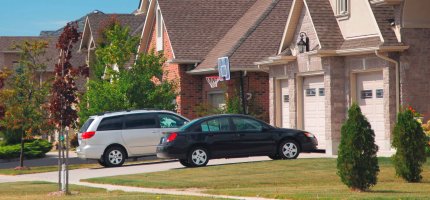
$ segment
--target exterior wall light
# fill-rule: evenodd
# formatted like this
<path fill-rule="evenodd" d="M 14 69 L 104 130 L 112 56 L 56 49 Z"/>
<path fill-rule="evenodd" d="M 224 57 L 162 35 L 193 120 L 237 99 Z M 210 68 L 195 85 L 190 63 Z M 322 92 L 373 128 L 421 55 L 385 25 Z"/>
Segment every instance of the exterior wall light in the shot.
<path fill-rule="evenodd" d="M 305 32 L 301 32 L 300 35 L 300 40 L 297 44 L 300 53 L 308 52 L 309 50 L 309 38 L 308 38 L 306 33 Z"/>

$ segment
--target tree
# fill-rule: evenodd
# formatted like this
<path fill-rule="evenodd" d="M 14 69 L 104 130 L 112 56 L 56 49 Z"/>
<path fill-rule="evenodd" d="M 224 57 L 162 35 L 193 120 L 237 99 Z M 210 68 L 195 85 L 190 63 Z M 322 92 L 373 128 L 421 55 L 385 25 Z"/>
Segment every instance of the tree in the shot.
<path fill-rule="evenodd" d="M 51 92 L 49 108 L 52 123 L 59 129 L 58 147 L 59 153 L 59 186 L 64 192 L 68 193 L 68 156 L 69 144 L 68 133 L 64 133 L 64 129 L 74 128 L 78 117 L 75 107 L 78 103 L 78 91 L 75 80 L 79 74 L 81 75 L 88 76 L 88 70 L 86 66 L 72 66 L 71 62 L 73 45 L 79 41 L 80 35 L 77 28 L 77 22 L 67 24 L 59 38 L 56 46 L 59 51 L 59 58 L 58 62 L 55 66 L 55 80 Z M 61 168 L 65 168 L 66 173 L 65 177 L 61 177 Z M 65 179 L 65 186 L 62 187 L 61 178 Z"/>
<path fill-rule="evenodd" d="M 426 161 L 425 147 L 428 140 L 419 122 L 414 119 L 414 113 L 417 113 L 411 108 L 409 109 L 405 109 L 398 113 L 397 122 L 393 131 L 393 137 L 392 146 L 396 149 L 396 153 L 393 155 L 393 159 L 396 171 L 397 176 L 401 177 L 405 180 L 409 182 L 420 182 L 422 178 L 421 174 L 422 170 L 422 166 Z"/>
<path fill-rule="evenodd" d="M 172 102 L 176 97 L 176 83 L 163 79 L 166 75 L 162 68 L 162 66 L 165 60 L 162 53 L 156 54 L 152 52 L 148 54 L 143 53 L 137 54 L 137 50 L 139 39 L 130 35 L 129 28 L 121 26 L 113 20 L 113 25 L 108 25 L 104 31 L 105 38 L 104 45 L 99 46 L 96 52 L 95 64 L 91 70 L 94 70 L 95 75 L 87 82 L 88 90 L 81 99 L 79 106 L 79 116 L 82 124 L 92 115 L 108 111 L 113 111 L 133 109 L 153 108 L 172 110 L 176 107 Z"/>
<path fill-rule="evenodd" d="M 341 128 L 341 139 L 339 147 L 337 163 L 338 174 L 340 177 L 343 183 L 353 190 L 360 191 L 365 191 L 377 183 L 377 175 L 379 171 L 379 167 L 376 154 L 378 150 L 378 146 L 375 143 L 375 136 L 374 132 L 371 128 L 370 124 L 362 113 L 360 108 L 355 102 L 348 111 L 348 118 Z"/>
<path fill-rule="evenodd" d="M 43 59 L 48 45 L 47 41 L 40 40 L 31 42 L 26 41 L 20 44 L 15 45 L 13 48 L 21 53 L 19 62 L 20 66 L 16 71 L 8 74 L 9 75 L 7 80 L 8 88 L 0 90 L 0 100 L 6 108 L 4 118 L 0 121 L 0 125 L 9 131 L 21 133 L 20 169 L 24 168 L 24 142 L 25 136 L 30 136 L 35 134 L 39 134 L 45 129 L 42 127 L 48 127 L 48 122 L 46 110 L 44 106 L 47 102 L 46 99 L 50 86 L 50 81 L 37 81 L 34 75 L 46 72 L 46 60 Z M 5 73 L 3 72 L 3 77 Z"/>

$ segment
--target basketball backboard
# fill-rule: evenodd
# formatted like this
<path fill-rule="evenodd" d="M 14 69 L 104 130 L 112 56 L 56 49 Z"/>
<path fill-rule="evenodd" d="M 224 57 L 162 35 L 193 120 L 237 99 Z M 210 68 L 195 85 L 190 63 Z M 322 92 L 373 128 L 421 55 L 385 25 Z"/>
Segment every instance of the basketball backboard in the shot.
<path fill-rule="evenodd" d="M 221 81 L 228 80 L 230 80 L 230 70 L 229 61 L 228 57 L 220 57 L 222 58 L 218 58 L 218 68 L 219 76 Z"/>

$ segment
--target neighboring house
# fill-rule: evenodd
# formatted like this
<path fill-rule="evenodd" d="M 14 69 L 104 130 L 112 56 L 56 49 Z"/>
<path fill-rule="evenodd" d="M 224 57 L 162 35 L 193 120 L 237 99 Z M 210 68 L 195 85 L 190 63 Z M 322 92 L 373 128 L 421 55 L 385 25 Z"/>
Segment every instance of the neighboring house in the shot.
<path fill-rule="evenodd" d="M 280 127 L 305 129 L 317 135 L 320 148 L 325 149 L 327 154 L 336 154 L 340 138 L 340 131 L 342 124 L 346 119 L 348 107 L 354 102 L 358 103 L 375 132 L 375 138 L 381 154 L 391 152 L 392 132 L 395 124 L 397 111 L 400 106 L 410 105 L 426 116 L 430 115 L 429 90 L 430 43 L 428 39 L 430 35 L 430 1 L 407 0 L 295 0 L 290 11 L 278 52 L 278 56 L 267 58 L 255 63 L 270 73 L 270 123 Z M 299 44 L 308 44 L 308 51 L 300 52 Z"/>
<path fill-rule="evenodd" d="M 148 8 L 139 51 L 148 52 L 152 51 L 163 52 L 167 60 L 163 67 L 164 71 L 168 73 L 166 79 L 177 81 L 179 94 L 176 99 L 177 111 L 188 118 L 197 118 L 196 107 L 206 103 L 216 107 L 223 107 L 226 103 L 224 97 L 226 93 L 231 97 L 235 95 L 243 98 L 248 112 L 259 114 L 263 120 L 269 121 L 269 95 L 268 74 L 257 67 L 254 63 L 266 57 L 277 54 L 283 31 L 292 0 L 237 0 L 233 1 L 221 0 L 155 0 L 151 1 L 143 1 L 142 5 Z M 220 82 L 216 88 L 210 88 L 206 80 L 208 76 L 218 75 L 217 59 L 226 56 L 230 60 L 231 80 Z"/>
<path fill-rule="evenodd" d="M 94 64 L 95 55 L 95 51 L 102 39 L 101 36 L 102 32 L 109 21 L 116 19 L 122 26 L 129 26 L 131 35 L 136 36 L 140 36 L 143 26 L 145 19 L 145 15 L 140 13 L 136 11 L 135 14 L 105 14 L 101 12 L 95 12 L 87 16 L 85 20 L 82 36 L 79 46 L 79 52 L 85 55 L 85 60 L 86 64 L 90 67 Z"/>

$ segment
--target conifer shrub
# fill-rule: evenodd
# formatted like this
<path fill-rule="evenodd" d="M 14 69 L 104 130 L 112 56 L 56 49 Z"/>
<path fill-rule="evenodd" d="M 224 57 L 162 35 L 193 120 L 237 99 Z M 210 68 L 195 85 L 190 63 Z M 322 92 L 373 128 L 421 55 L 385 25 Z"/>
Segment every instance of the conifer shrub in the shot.
<path fill-rule="evenodd" d="M 426 161 L 426 154 L 425 150 L 428 140 L 420 124 L 414 117 L 416 114 L 413 109 L 404 109 L 399 112 L 397 118 L 397 122 L 393 131 L 393 137 L 392 146 L 396 149 L 396 153 L 392 156 L 395 167 L 397 177 L 398 176 L 409 182 L 420 182 L 422 178 L 421 174 L 422 170 L 422 166 Z"/>
<path fill-rule="evenodd" d="M 341 128 L 341 139 L 338 152 L 337 167 L 337 173 L 341 179 L 342 182 L 354 191 L 365 191 L 377 183 L 377 177 L 379 170 L 378 160 L 376 154 L 378 150 L 378 147 L 375 143 L 375 135 L 370 124 L 362 113 L 360 107 L 354 103 L 348 111 L 348 118 Z"/>

